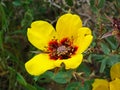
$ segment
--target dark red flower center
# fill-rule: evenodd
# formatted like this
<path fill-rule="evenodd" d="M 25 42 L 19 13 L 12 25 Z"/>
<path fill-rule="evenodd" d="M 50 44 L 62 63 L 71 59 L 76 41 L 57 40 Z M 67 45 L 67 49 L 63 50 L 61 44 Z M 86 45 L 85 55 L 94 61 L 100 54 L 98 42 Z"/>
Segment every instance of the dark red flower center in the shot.
<path fill-rule="evenodd" d="M 48 45 L 48 48 L 50 59 L 55 59 L 53 60 L 62 59 L 67 59 L 71 57 L 71 55 L 74 55 L 78 48 L 78 47 L 73 45 L 73 43 L 70 39 L 66 38 L 62 39 L 59 43 L 56 39 L 50 41 Z"/>

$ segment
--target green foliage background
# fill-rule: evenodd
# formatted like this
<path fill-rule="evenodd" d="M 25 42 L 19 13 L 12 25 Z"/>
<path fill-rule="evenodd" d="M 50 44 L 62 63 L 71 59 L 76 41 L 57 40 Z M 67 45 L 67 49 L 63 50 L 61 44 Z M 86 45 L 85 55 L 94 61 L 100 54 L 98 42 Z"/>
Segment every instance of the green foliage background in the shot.
<path fill-rule="evenodd" d="M 0 90 L 57 90 L 92 90 L 92 84 L 95 78 L 104 78 L 110 80 L 109 71 L 111 66 L 116 63 L 120 61 L 120 54 L 118 46 L 119 44 L 114 36 L 109 37 L 101 40 L 101 36 L 105 33 L 114 29 L 112 26 L 112 24 L 106 16 L 106 15 L 110 17 L 110 18 L 117 17 L 115 18 L 120 18 L 120 0 L 1 0 L 0 3 Z M 71 13 L 74 13 L 79 15 L 83 21 L 83 25 L 91 28 L 94 38 L 94 39 L 91 45 L 88 49 L 84 54 L 84 59 L 82 64 L 75 70 L 69 70 L 67 71 L 62 68 L 57 72 L 53 71 L 48 71 L 42 75 L 38 77 L 34 77 L 29 75 L 26 71 L 24 65 L 29 59 L 35 55 L 34 51 L 38 50 L 30 44 L 27 39 L 26 32 L 32 21 L 39 20 L 44 20 L 50 22 L 54 27 L 58 18 L 58 17 L 65 13 L 69 12 L 67 11 L 71 11 Z"/>

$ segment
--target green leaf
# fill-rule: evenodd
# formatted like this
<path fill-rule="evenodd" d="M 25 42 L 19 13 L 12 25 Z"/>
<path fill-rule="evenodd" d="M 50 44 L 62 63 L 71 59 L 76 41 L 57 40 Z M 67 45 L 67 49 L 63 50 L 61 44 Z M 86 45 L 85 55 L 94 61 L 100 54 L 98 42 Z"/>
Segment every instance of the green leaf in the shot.
<path fill-rule="evenodd" d="M 93 80 L 88 80 L 84 82 L 73 82 L 69 84 L 68 85 L 65 90 L 91 90 L 91 85 L 93 82 Z"/>
<path fill-rule="evenodd" d="M 120 62 L 120 55 L 114 54 L 115 55 L 104 56 L 104 58 L 101 62 L 100 71 L 100 73 L 103 73 L 106 67 L 107 64 L 109 67 L 110 67 L 114 65 L 115 63 Z"/>
<path fill-rule="evenodd" d="M 84 63 L 80 63 L 82 64 L 77 68 L 77 72 L 84 72 L 86 76 L 89 76 L 91 72 L 89 67 Z"/>
<path fill-rule="evenodd" d="M 24 78 L 20 73 L 17 73 L 17 81 L 24 86 L 28 85 L 27 84 L 27 83 Z"/>
<path fill-rule="evenodd" d="M 92 8 L 95 4 L 95 0 L 90 0 L 90 4 Z"/>
<path fill-rule="evenodd" d="M 110 50 L 106 44 L 104 43 L 99 44 L 101 45 L 102 51 L 105 53 L 103 54 L 108 54 L 106 55 L 110 54 Z"/>
<path fill-rule="evenodd" d="M 34 80 L 37 81 L 41 82 L 42 83 L 46 83 L 50 82 L 52 77 L 54 74 L 53 72 L 49 71 L 46 72 L 38 77 L 34 77 Z"/>
<path fill-rule="evenodd" d="M 119 9 L 120 7 L 120 0 L 116 0 L 116 5 Z"/>
<path fill-rule="evenodd" d="M 118 62 L 120 62 L 120 55 L 116 54 L 109 56 L 108 60 L 107 61 L 107 65 L 109 65 L 109 67 L 114 66 L 112 65 Z"/>
<path fill-rule="evenodd" d="M 33 78 L 35 82 L 38 81 L 39 77 L 40 76 L 36 76 Z"/>
<path fill-rule="evenodd" d="M 98 14 L 98 10 L 99 11 L 97 7 L 94 6 L 92 7 L 91 8 L 93 12 L 93 13 Z"/>
<path fill-rule="evenodd" d="M 52 77 L 53 80 L 58 83 L 63 84 L 70 82 L 70 81 L 72 77 L 72 72 L 71 71 L 67 71 L 65 72 L 61 71 L 59 72 Z"/>
<path fill-rule="evenodd" d="M 73 0 L 65 0 L 66 2 L 69 6 L 73 6 Z"/>
<path fill-rule="evenodd" d="M 21 6 L 22 4 L 20 0 L 16 0 L 11 3 L 15 6 Z"/>
<path fill-rule="evenodd" d="M 35 86 L 31 86 L 33 85 L 27 83 L 23 76 L 19 73 L 17 73 L 17 81 L 22 85 L 28 90 L 37 90 Z"/>
<path fill-rule="evenodd" d="M 105 4 L 105 1 L 107 0 L 99 0 L 98 4 L 98 8 L 103 8 Z"/>
<path fill-rule="evenodd" d="M 1 29 L 5 31 L 8 30 L 8 20 L 6 16 L 7 16 L 5 12 L 4 8 L 1 3 L 0 1 L 0 19 L 2 22 L 2 28 Z"/>
<path fill-rule="evenodd" d="M 90 0 L 90 6 L 94 14 L 95 12 L 97 14 L 99 10 L 98 9 L 96 6 L 96 0 Z"/>
<path fill-rule="evenodd" d="M 24 86 L 28 89 L 26 90 L 36 90 L 38 89 L 30 84 L 26 84 L 28 85 Z"/>
<path fill-rule="evenodd" d="M 68 85 L 65 90 L 80 90 L 81 85 L 80 84 L 82 83 L 78 82 L 73 82 L 69 84 Z"/>
<path fill-rule="evenodd" d="M 94 8 L 99 9 L 100 9 L 104 7 L 106 0 L 90 0 L 90 4 L 93 11 L 96 9 Z"/>
<path fill-rule="evenodd" d="M 42 87 L 41 88 L 39 84 L 39 87 L 36 83 L 36 85 L 33 86 L 35 86 L 37 90 L 46 90 L 46 89 Z"/>
<path fill-rule="evenodd" d="M 110 37 L 109 37 L 105 39 L 109 44 L 112 50 L 113 48 L 115 50 L 117 48 L 118 44 L 115 39 L 116 38 Z"/>
<path fill-rule="evenodd" d="M 99 61 L 103 59 L 104 57 L 104 55 L 96 54 L 91 54 L 92 56 L 91 57 L 95 59 L 97 61 Z"/>
<path fill-rule="evenodd" d="M 27 30 L 26 32 L 26 30 L 19 29 L 21 30 L 17 30 L 13 32 L 10 33 L 12 34 L 21 34 L 26 35 Z"/>
<path fill-rule="evenodd" d="M 25 28 L 29 26 L 31 23 L 33 19 L 33 17 L 32 12 L 29 8 L 25 13 L 24 17 L 21 23 L 21 26 Z"/>
<path fill-rule="evenodd" d="M 0 31 L 0 47 L 2 50 L 3 52 L 3 31 Z"/>
<path fill-rule="evenodd" d="M 100 68 L 100 73 L 103 73 L 107 63 L 108 57 L 106 57 L 102 60 Z"/>

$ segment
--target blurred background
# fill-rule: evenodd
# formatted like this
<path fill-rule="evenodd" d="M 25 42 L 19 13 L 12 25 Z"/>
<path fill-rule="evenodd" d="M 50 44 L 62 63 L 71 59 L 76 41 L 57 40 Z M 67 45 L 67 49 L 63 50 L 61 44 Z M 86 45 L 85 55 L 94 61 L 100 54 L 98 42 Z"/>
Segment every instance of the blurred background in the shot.
<path fill-rule="evenodd" d="M 120 61 L 119 48 L 118 46 L 119 44 L 114 36 L 109 37 L 101 40 L 101 36 L 105 33 L 114 29 L 112 23 L 114 23 L 109 20 L 109 18 L 113 19 L 114 18 L 120 18 L 120 0 L 1 0 L 0 3 L 0 90 L 57 90 L 92 90 L 92 86 L 91 85 L 95 77 L 103 77 L 108 79 L 110 78 L 109 74 L 109 70 L 112 65 Z M 94 38 L 93 42 L 86 52 L 84 54 L 84 59 L 82 64 L 74 71 L 70 70 L 65 72 L 63 71 L 59 72 L 56 74 L 54 74 L 54 71 L 49 71 L 38 77 L 34 77 L 29 75 L 26 71 L 24 66 L 25 62 L 26 62 L 36 54 L 32 51 L 39 51 L 39 50 L 30 44 L 27 38 L 26 33 L 27 29 L 33 21 L 38 20 L 43 20 L 47 21 L 53 25 L 54 27 L 56 24 L 56 22 L 59 17 L 60 16 L 68 12 L 69 11 L 75 14 L 79 15 L 83 21 L 83 26 L 87 26 L 87 27 L 91 28 Z"/>

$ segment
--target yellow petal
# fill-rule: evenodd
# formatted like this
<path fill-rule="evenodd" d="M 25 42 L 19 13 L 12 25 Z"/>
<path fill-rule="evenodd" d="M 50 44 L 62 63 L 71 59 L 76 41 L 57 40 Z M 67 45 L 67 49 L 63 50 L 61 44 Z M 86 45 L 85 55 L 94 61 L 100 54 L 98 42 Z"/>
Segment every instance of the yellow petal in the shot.
<path fill-rule="evenodd" d="M 83 58 L 83 55 L 81 54 L 77 54 L 79 55 L 75 55 L 68 59 L 58 60 L 55 61 L 55 63 L 56 67 L 60 67 L 63 62 L 65 66 L 65 69 L 74 69 L 78 67 L 81 63 Z"/>
<path fill-rule="evenodd" d="M 28 39 L 33 45 L 39 49 L 44 50 L 47 45 L 48 45 L 48 41 L 52 38 L 54 37 L 55 33 L 55 31 L 51 24 L 47 23 L 49 22 L 41 21 L 36 21 L 31 24 L 31 28 L 28 28 L 27 33 Z"/>
<path fill-rule="evenodd" d="M 120 90 L 120 79 L 116 78 L 116 79 L 110 82 L 110 90 Z"/>
<path fill-rule="evenodd" d="M 65 14 L 61 16 L 58 20 L 56 26 L 56 30 L 59 36 L 58 35 L 59 38 L 57 39 L 67 38 L 65 37 L 70 37 L 70 38 L 75 35 L 76 35 L 78 29 L 82 27 L 82 22 L 79 16 L 78 15 L 70 14 Z"/>
<path fill-rule="evenodd" d="M 111 67 L 110 73 L 111 75 L 111 79 L 114 80 L 116 78 L 120 78 L 120 63 L 117 63 L 115 64 Z"/>
<path fill-rule="evenodd" d="M 88 48 L 92 41 L 93 37 L 91 34 L 91 30 L 90 29 L 86 27 L 83 27 L 79 29 L 78 36 L 77 34 L 75 39 L 74 37 L 74 45 L 75 43 L 78 47 L 78 52 L 81 53 L 83 52 Z"/>
<path fill-rule="evenodd" d="M 39 54 L 35 56 L 32 58 L 32 59 L 25 63 L 25 67 L 27 71 L 29 74 L 37 76 L 43 73 L 48 70 L 55 68 L 54 61 L 55 60 L 50 60 L 48 55 L 46 54 Z"/>
<path fill-rule="evenodd" d="M 109 82 L 107 80 L 101 79 L 95 79 L 94 83 L 92 85 L 93 89 L 92 87 L 92 90 L 109 90 Z"/>

